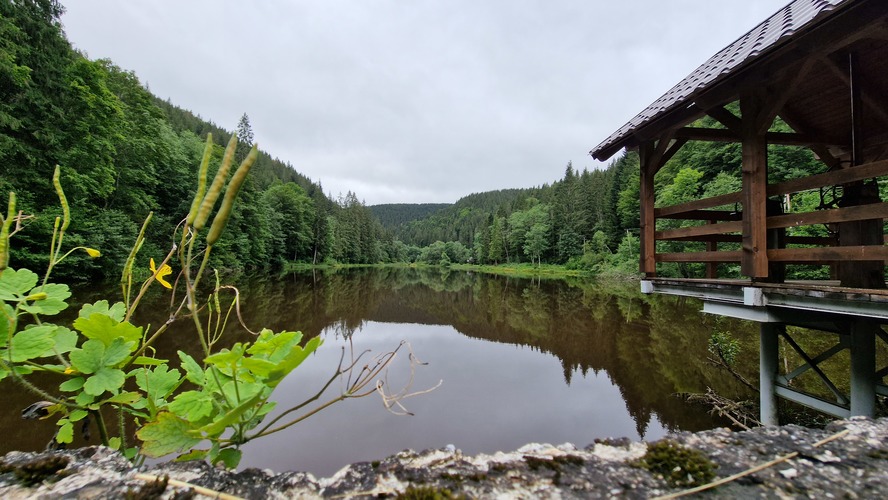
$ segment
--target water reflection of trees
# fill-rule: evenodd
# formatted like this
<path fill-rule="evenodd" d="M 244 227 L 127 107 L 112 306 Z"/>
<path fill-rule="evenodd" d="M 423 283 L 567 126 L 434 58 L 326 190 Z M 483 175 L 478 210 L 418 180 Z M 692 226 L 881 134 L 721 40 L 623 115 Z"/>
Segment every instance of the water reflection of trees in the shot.
<path fill-rule="evenodd" d="M 606 286 L 585 280 L 529 280 L 432 269 L 386 268 L 332 273 L 312 272 L 288 275 L 275 279 L 265 278 L 245 279 L 240 282 L 242 316 L 252 328 L 267 327 L 276 330 L 300 330 L 310 338 L 331 327 L 338 336 L 352 336 L 366 321 L 451 325 L 466 336 L 496 342 L 524 346 L 557 356 L 568 384 L 576 377 L 603 373 L 619 388 L 641 436 L 654 415 L 668 428 L 693 430 L 711 427 L 713 422 L 704 409 L 691 406 L 673 394 L 681 392 L 704 392 L 708 386 L 727 396 L 742 395 L 742 387 L 707 363 L 707 342 L 715 320 L 700 314 L 698 302 L 673 298 L 641 296 L 635 286 Z M 186 321 L 176 326 L 157 348 L 159 357 L 175 359 L 177 349 L 198 355 L 193 325 Z M 19 427 L 17 412 L 35 399 L 6 381 L 1 386 L 5 411 L 0 412 L 0 424 L 9 429 Z M 738 323 L 726 325 L 753 345 L 741 352 L 741 362 L 749 365 L 745 372 L 754 379 L 757 363 L 756 336 L 748 334 L 749 326 Z M 157 292 L 140 311 L 139 324 L 159 324 L 166 320 L 166 299 Z M 223 342 L 251 341 L 251 334 L 232 322 Z M 51 434 L 39 435 L 40 443 L 11 442 L 8 449 L 33 449 L 42 445 Z M 94 300 L 88 293 L 80 298 L 83 302 Z"/>
<path fill-rule="evenodd" d="M 708 386 L 726 395 L 743 395 L 743 388 L 707 362 L 707 342 L 715 320 L 700 314 L 698 302 L 665 297 L 645 297 L 635 291 L 635 283 L 624 287 L 604 286 L 592 282 L 555 280 L 537 281 L 454 272 L 440 273 L 433 270 L 388 269 L 374 274 L 373 293 L 347 297 L 353 313 L 372 321 L 451 325 L 467 336 L 508 344 L 527 346 L 555 355 L 561 362 L 567 384 L 578 374 L 604 372 L 620 390 L 641 434 L 655 413 L 666 427 L 688 429 L 710 427 L 713 422 L 703 409 L 691 407 L 674 394 L 684 392 L 704 392 Z M 733 324 L 741 336 L 747 335 L 748 326 Z"/>

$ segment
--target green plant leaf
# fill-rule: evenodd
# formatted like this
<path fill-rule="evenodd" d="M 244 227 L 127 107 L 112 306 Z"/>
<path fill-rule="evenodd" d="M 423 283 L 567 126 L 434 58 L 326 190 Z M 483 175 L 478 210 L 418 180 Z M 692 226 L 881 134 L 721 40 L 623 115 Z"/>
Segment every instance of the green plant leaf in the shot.
<path fill-rule="evenodd" d="M 79 317 L 87 319 L 93 314 L 100 314 L 105 315 L 113 319 L 118 323 L 123 321 L 126 311 L 126 306 L 122 302 L 118 302 L 109 307 L 109 302 L 106 300 L 101 300 L 91 304 L 84 304 L 79 312 Z"/>
<path fill-rule="evenodd" d="M 28 303 L 21 304 L 20 308 L 23 310 L 33 314 L 48 315 L 53 315 L 57 314 L 68 307 L 66 300 L 72 295 L 68 286 L 63 284 L 47 284 L 47 285 L 35 288 L 29 292 L 33 294 L 41 291 L 47 295 L 45 299 L 32 301 Z"/>
<path fill-rule="evenodd" d="M 85 377 L 75 377 L 64 382 L 59 385 L 59 389 L 64 392 L 72 392 L 81 390 L 85 382 Z"/>
<path fill-rule="evenodd" d="M 142 399 L 142 395 L 137 392 L 127 391 L 113 396 L 103 401 L 104 403 L 119 404 L 125 404 L 130 405 L 141 399 Z"/>
<path fill-rule="evenodd" d="M 231 375 L 231 367 L 235 365 L 238 361 L 244 357 L 245 349 L 244 345 L 240 343 L 235 343 L 231 349 L 222 349 L 220 352 L 212 354 L 205 359 L 206 364 L 215 366 L 227 374 Z"/>
<path fill-rule="evenodd" d="M 293 346 L 297 345 L 301 340 L 302 336 L 302 332 L 281 332 L 275 335 L 271 330 L 263 329 L 260 333 L 258 340 L 246 351 L 255 357 L 267 360 L 273 363 L 278 363 L 287 356 Z"/>
<path fill-rule="evenodd" d="M 0 303 L 0 347 L 5 347 L 8 342 L 8 335 L 15 319 L 15 310 L 9 305 L 5 303 Z"/>
<path fill-rule="evenodd" d="M 187 391 L 178 395 L 175 399 L 169 406 L 169 410 L 179 416 L 191 422 L 197 422 L 206 417 L 210 416 L 213 410 L 213 397 L 207 394 L 199 391 Z"/>
<path fill-rule="evenodd" d="M 99 313 L 95 313 L 86 318 L 80 317 L 74 321 L 73 326 L 87 338 L 100 340 L 106 345 L 110 345 L 114 339 L 121 337 L 128 342 L 139 342 L 142 338 L 142 328 L 135 326 L 128 322 L 119 322 L 113 318 L 105 314 Z"/>
<path fill-rule="evenodd" d="M 108 367 L 115 366 L 119 364 L 129 357 L 129 354 L 135 349 L 135 342 L 131 341 L 127 341 L 120 337 L 118 337 L 112 341 L 110 345 L 107 345 L 103 358 L 103 365 Z"/>
<path fill-rule="evenodd" d="M 27 292 L 37 285 L 39 278 L 37 274 L 27 269 L 14 270 L 12 269 L 6 269 L 0 276 L 0 300 L 17 302 L 23 299 Z"/>
<path fill-rule="evenodd" d="M 264 359 L 244 358 L 241 362 L 242 366 L 258 377 L 264 378 L 268 376 L 272 371 L 276 369 L 277 365 Z"/>
<path fill-rule="evenodd" d="M 202 439 L 191 436 L 192 428 L 188 422 L 169 412 L 161 412 L 154 421 L 142 427 L 135 435 L 144 442 L 141 450 L 144 455 L 155 458 L 185 450 L 197 445 Z"/>
<path fill-rule="evenodd" d="M 210 437 L 216 437 L 222 434 L 228 426 L 232 425 L 238 422 L 241 415 L 245 412 L 253 408 L 261 399 L 261 393 L 245 401 L 224 415 L 213 422 L 200 428 L 197 431 L 205 433 Z"/>
<path fill-rule="evenodd" d="M 192 450 L 184 454 L 178 456 L 173 460 L 176 462 L 182 462 L 198 460 L 202 460 L 206 458 L 210 450 Z"/>
<path fill-rule="evenodd" d="M 93 396 L 99 396 L 105 392 L 111 392 L 112 394 L 122 387 L 125 381 L 125 375 L 122 370 L 106 367 L 102 367 L 92 375 L 86 379 L 83 388 L 84 392 Z"/>
<path fill-rule="evenodd" d="M 136 385 L 145 392 L 149 400 L 155 403 L 162 400 L 170 394 L 178 387 L 182 380 L 178 369 L 169 370 L 168 365 L 162 364 L 152 369 L 142 368 L 136 372 Z"/>
<path fill-rule="evenodd" d="M 60 419 L 57 424 L 61 426 L 60 427 L 55 438 L 58 443 L 63 443 L 67 444 L 73 442 L 73 423 L 67 419 Z"/>
<path fill-rule="evenodd" d="M 265 382 L 269 387 L 274 388 L 293 370 L 297 367 L 313 352 L 322 344 L 320 337 L 315 337 L 308 341 L 304 348 L 298 346 L 294 346 L 286 357 L 276 365 L 276 367 L 268 376 Z"/>
<path fill-rule="evenodd" d="M 88 412 L 84 410 L 78 409 L 74 409 L 70 414 L 68 418 L 71 422 L 76 422 L 81 420 L 87 416 Z"/>
<path fill-rule="evenodd" d="M 68 353 L 74 349 L 78 340 L 78 336 L 77 333 L 65 327 L 60 326 L 56 326 L 52 334 L 55 344 L 53 348 L 50 352 L 44 353 L 44 357 L 60 354 Z"/>
<path fill-rule="evenodd" d="M 84 407 L 90 407 L 95 400 L 94 396 L 89 394 L 84 391 L 80 391 L 75 397 L 74 400 L 77 405 Z"/>
<path fill-rule="evenodd" d="M 74 369 L 84 374 L 92 374 L 99 370 L 104 365 L 102 364 L 105 348 L 104 343 L 98 340 L 89 340 L 84 342 L 81 348 L 72 350 L 68 356 Z"/>
<path fill-rule="evenodd" d="M 133 347 L 134 342 L 126 342 L 122 338 L 118 337 L 111 342 L 107 347 L 101 340 L 93 339 L 85 341 L 81 348 L 72 350 L 69 356 L 72 365 L 75 369 L 84 374 L 92 374 L 103 368 L 108 368 L 113 367 L 119 364 L 127 358 Z"/>
<path fill-rule="evenodd" d="M 233 380 L 223 384 L 222 391 L 227 401 L 234 402 L 247 400 L 257 395 L 262 393 L 263 389 L 267 388 L 266 384 L 246 382 L 240 379 L 236 385 Z"/>
<path fill-rule="evenodd" d="M 53 337 L 54 325 L 38 326 L 19 332 L 13 336 L 11 348 L 12 354 L 11 358 L 13 362 L 21 362 L 41 357 L 48 351 L 52 349 L 55 344 Z M 8 355 L 5 354 L 3 358 L 8 359 Z"/>
<path fill-rule="evenodd" d="M 189 355 L 182 351 L 178 351 L 178 355 L 181 361 L 181 366 L 185 371 L 185 376 L 187 380 L 199 386 L 203 386 L 205 384 L 206 376 L 200 365 Z"/>
<path fill-rule="evenodd" d="M 234 448 L 227 448 L 220 451 L 213 464 L 216 465 L 221 461 L 228 469 L 236 469 L 242 457 L 242 451 Z"/>

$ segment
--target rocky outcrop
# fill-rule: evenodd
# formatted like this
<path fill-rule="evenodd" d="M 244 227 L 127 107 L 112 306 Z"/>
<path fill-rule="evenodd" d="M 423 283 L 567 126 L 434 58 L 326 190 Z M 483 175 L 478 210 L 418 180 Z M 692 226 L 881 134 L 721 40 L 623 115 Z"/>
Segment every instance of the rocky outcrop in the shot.
<path fill-rule="evenodd" d="M 532 444 L 511 452 L 467 457 L 452 447 L 421 452 L 405 451 L 379 461 L 351 464 L 327 479 L 300 472 L 275 473 L 254 469 L 237 472 L 213 468 L 203 462 L 167 463 L 142 470 L 135 468 L 118 453 L 103 447 L 44 453 L 12 452 L 3 457 L 0 466 L 0 498 L 189 498 L 197 495 L 251 498 L 335 498 L 403 496 L 410 498 L 580 498 L 613 497 L 646 498 L 682 492 L 695 485 L 738 476 L 712 490 L 715 495 L 727 498 L 782 498 L 809 497 L 888 498 L 888 419 L 854 419 L 836 422 L 821 430 L 792 426 L 762 428 L 741 432 L 719 429 L 697 433 L 675 433 L 659 443 L 632 442 L 627 439 L 600 441 L 580 450 L 569 444 L 557 446 Z"/>

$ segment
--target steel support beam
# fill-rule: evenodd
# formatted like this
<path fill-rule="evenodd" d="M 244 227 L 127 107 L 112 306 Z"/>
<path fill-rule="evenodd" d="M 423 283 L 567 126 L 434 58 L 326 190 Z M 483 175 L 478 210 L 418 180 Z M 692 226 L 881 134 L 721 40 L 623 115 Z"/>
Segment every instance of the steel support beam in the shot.
<path fill-rule="evenodd" d="M 778 373 L 778 335 L 782 325 L 771 323 L 760 323 L 760 421 L 765 425 L 779 425 L 777 410 L 777 386 L 776 382 Z"/>
<path fill-rule="evenodd" d="M 850 405 L 851 415 L 873 417 L 875 412 L 876 378 L 875 345 L 876 331 L 880 328 L 877 324 L 867 321 L 854 321 L 851 328 L 851 373 L 850 380 L 851 384 Z"/>

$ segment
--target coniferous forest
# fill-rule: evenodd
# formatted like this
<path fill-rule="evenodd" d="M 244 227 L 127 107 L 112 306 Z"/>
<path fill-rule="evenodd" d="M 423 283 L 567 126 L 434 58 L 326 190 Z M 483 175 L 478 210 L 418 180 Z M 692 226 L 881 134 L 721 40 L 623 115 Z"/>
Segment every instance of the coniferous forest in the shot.
<path fill-rule="evenodd" d="M 28 229 L 16 234 L 10 265 L 40 269 L 45 265 L 53 221 L 60 210 L 50 177 L 59 164 L 71 206 L 73 223 L 69 229 L 70 244 L 101 248 L 103 259 L 72 255 L 77 261 L 56 273 L 71 280 L 115 278 L 148 212 L 154 213 L 142 254 L 161 256 L 170 249 L 168 230 L 186 214 L 207 133 L 212 133 L 215 142 L 214 163 L 220 162 L 224 145 L 234 131 L 242 141 L 238 161 L 253 142 L 248 109 L 231 131 L 151 94 L 133 73 L 107 60 L 90 60 L 71 48 L 60 22 L 63 6 L 57 0 L 26 0 L 0 3 L 0 192 L 15 191 Z M 210 263 L 215 268 L 252 270 L 298 263 L 362 264 L 396 262 L 503 264 L 510 263 L 556 264 L 592 272 L 616 271 L 630 274 L 637 269 L 638 185 L 638 156 L 629 151 L 614 159 L 606 168 L 580 171 L 567 163 L 563 178 L 544 186 L 471 194 L 451 204 L 366 206 L 355 192 L 334 198 L 326 194 L 320 182 L 307 178 L 285 161 L 261 152 Z M 688 143 L 656 176 L 657 203 L 669 204 L 735 191 L 740 187 L 740 145 L 717 143 Z M 769 168 L 772 183 L 823 169 L 806 149 L 770 145 Z M 793 206 L 813 207 L 825 202 L 815 192 L 789 200 Z M 676 264 L 662 273 L 693 277 L 702 271 L 690 264 Z M 715 121 L 704 117 L 696 126 L 720 128 Z M 66 269 L 77 269 L 77 275 L 64 275 Z M 590 147 L 599 139 L 590 136 Z"/>

